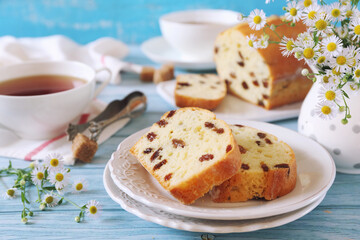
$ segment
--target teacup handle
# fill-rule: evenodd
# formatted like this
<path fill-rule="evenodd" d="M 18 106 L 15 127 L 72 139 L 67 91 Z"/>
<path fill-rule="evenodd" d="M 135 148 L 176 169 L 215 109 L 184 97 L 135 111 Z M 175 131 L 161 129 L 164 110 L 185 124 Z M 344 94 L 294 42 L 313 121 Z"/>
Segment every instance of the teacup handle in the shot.
<path fill-rule="evenodd" d="M 112 77 L 112 73 L 108 68 L 104 67 L 96 70 L 95 69 L 95 74 L 99 74 L 98 73 L 103 71 L 107 71 L 109 75 L 105 81 L 95 90 L 94 97 L 95 98 L 99 95 L 102 90 L 107 86 L 110 81 Z"/>

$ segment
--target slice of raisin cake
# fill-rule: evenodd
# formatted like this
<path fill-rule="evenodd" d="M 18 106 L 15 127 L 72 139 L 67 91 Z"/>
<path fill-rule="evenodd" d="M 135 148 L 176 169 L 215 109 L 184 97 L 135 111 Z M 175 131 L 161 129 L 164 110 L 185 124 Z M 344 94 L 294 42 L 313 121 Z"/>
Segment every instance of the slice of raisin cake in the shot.
<path fill-rule="evenodd" d="M 214 58 L 218 75 L 223 80 L 228 84 L 228 89 L 230 93 L 244 100 L 262 107 L 268 109 L 303 100 L 312 85 L 312 81 L 301 75 L 301 70 L 307 66 L 303 61 L 299 61 L 292 56 L 286 57 L 283 56 L 279 44 L 270 44 L 266 49 L 254 49 L 249 46 L 247 36 L 253 34 L 259 38 L 264 32 L 252 30 L 247 23 L 242 23 L 221 33 L 216 39 L 214 49 Z M 268 24 L 282 25 L 275 30 L 281 35 L 284 35 L 290 38 L 296 38 L 299 33 L 306 31 L 306 26 L 300 23 L 293 27 L 284 25 L 279 17 L 269 17 Z M 270 36 L 270 39 L 279 39 L 268 27 L 265 32 Z"/>
<path fill-rule="evenodd" d="M 241 165 L 241 155 L 231 131 L 230 127 L 223 121 L 216 118 L 215 114 L 207 110 L 198 108 L 179 108 L 181 109 L 171 111 L 164 114 L 158 122 L 153 124 L 149 132 L 144 135 L 131 149 L 130 151 L 140 162 L 148 172 L 156 178 L 158 182 L 178 200 L 185 204 L 191 204 L 210 190 L 213 186 L 218 185 L 236 174 Z"/>
<path fill-rule="evenodd" d="M 292 191 L 296 184 L 297 173 L 295 156 L 291 148 L 285 143 L 277 139 L 277 137 L 254 128 L 240 125 L 232 125 L 231 128 L 239 149 L 242 155 L 242 164 L 238 173 L 234 176 L 220 185 L 213 188 L 210 192 L 213 201 L 218 202 L 237 202 L 246 201 L 252 199 L 262 199 L 271 200 L 284 195 Z"/>
<path fill-rule="evenodd" d="M 198 107 L 208 109 L 210 110 L 216 108 L 222 101 L 225 97 L 227 91 L 225 81 L 221 80 L 216 74 L 181 74 L 183 75 L 178 75 L 176 79 L 175 98 L 176 105 L 179 107 Z"/>

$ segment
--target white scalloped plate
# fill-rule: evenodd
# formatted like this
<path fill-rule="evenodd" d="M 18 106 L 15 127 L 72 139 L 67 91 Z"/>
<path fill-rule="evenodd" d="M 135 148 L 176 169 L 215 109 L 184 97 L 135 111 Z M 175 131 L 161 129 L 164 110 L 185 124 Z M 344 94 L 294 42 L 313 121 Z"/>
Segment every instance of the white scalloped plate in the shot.
<path fill-rule="evenodd" d="M 220 233 L 247 232 L 276 227 L 289 223 L 298 219 L 310 212 L 320 204 L 324 198 L 325 194 L 314 202 L 300 209 L 287 213 L 271 217 L 248 220 L 238 220 L 228 221 L 191 218 L 173 214 L 151 207 L 136 201 L 130 197 L 116 186 L 111 177 L 108 164 L 105 169 L 103 177 L 104 186 L 109 196 L 125 210 L 145 220 L 167 227 L 188 231 L 197 232 Z"/>
<path fill-rule="evenodd" d="M 275 109 L 267 110 L 263 108 L 247 102 L 229 94 L 228 94 L 222 102 L 213 112 L 220 118 L 234 118 L 248 120 L 266 121 L 267 122 L 292 118 L 299 116 L 301 106 L 302 102 L 295 103 L 286 105 Z M 167 102 L 175 107 L 177 107 L 175 103 L 174 95 L 174 91 L 176 83 L 176 80 L 172 80 L 159 83 L 156 87 L 158 94 Z"/>
<path fill-rule="evenodd" d="M 169 212 L 175 214 L 188 217 L 219 220 L 236 220 L 251 219 L 267 217 L 281 214 L 296 210 L 310 204 L 318 199 L 326 193 L 334 181 L 336 169 L 332 157 L 324 148 L 314 141 L 309 138 L 303 136 L 294 131 L 268 123 L 251 121 L 239 121 L 231 119 L 223 119 L 231 124 L 240 124 L 254 127 L 260 130 L 273 134 L 290 145 L 294 151 L 297 161 L 297 170 L 298 172 L 297 183 L 293 191 L 287 195 L 271 201 L 255 200 L 238 203 L 213 203 L 208 195 L 201 198 L 191 205 L 185 205 L 179 202 L 166 191 L 161 186 L 142 166 L 128 151 L 149 128 L 141 130 L 127 138 L 118 146 L 118 150 L 114 152 L 109 162 L 109 165 L 112 178 L 117 186 L 128 195 L 138 201 L 148 206 Z"/>

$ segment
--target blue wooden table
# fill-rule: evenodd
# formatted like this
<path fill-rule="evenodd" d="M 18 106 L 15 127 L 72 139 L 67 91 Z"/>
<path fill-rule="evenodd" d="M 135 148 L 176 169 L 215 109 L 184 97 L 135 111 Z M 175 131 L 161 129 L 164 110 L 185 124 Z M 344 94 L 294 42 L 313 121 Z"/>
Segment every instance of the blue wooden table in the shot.
<path fill-rule="evenodd" d="M 58 207 L 40 211 L 37 205 L 33 205 L 34 215 L 28 224 L 21 223 L 20 218 L 22 203 L 18 200 L 0 200 L 0 239 L 117 239 L 201 239 L 201 235 L 207 233 L 189 232 L 167 228 L 141 219 L 125 211 L 107 195 L 102 180 L 105 165 L 120 142 L 133 133 L 150 125 L 159 119 L 163 113 L 174 108 L 158 96 L 154 84 L 141 82 L 135 74 L 124 73 L 122 77 L 123 81 L 119 86 L 108 86 L 98 98 L 106 102 L 121 98 L 135 90 L 143 91 L 147 96 L 149 105 L 147 111 L 142 117 L 135 119 L 100 146 L 92 162 L 88 164 L 79 163 L 71 167 L 72 176 L 83 177 L 89 182 L 88 192 L 78 195 L 69 195 L 77 204 L 84 204 L 91 199 L 97 199 L 102 205 L 101 217 L 95 220 L 87 219 L 81 223 L 75 223 L 74 218 L 79 212 L 71 205 L 66 203 Z M 160 34 L 157 23 L 158 17 L 162 14 L 173 10 L 200 8 L 225 8 L 248 13 L 250 9 L 264 7 L 272 13 L 280 13 L 264 5 L 262 1 L 216 1 L 167 1 L 163 0 L 143 1 L 103 1 L 99 0 L 87 1 L 40 1 L 0 0 L 0 35 L 12 35 L 18 37 L 32 37 L 56 34 L 65 34 L 80 43 L 86 43 L 100 37 L 107 36 L 118 38 L 131 45 L 131 51 L 126 60 L 137 63 L 158 66 L 146 58 L 139 49 L 139 44 L 146 39 Z M 305 216 L 291 223 L 275 228 L 246 233 L 212 234 L 217 239 L 360 239 L 360 175 L 348 175 L 339 173 L 324 200 L 317 208 Z M 9 159 L 15 167 L 26 167 L 30 163 L 23 160 L 0 157 L 0 168 L 6 167 Z M 272 123 L 294 130 L 297 130 L 297 119 L 289 119 Z M 4 184 L 10 187 L 12 182 L 10 178 L 5 178 L 0 185 L 0 192 L 5 192 Z M 30 199 L 36 200 L 36 191 L 30 191 Z"/>

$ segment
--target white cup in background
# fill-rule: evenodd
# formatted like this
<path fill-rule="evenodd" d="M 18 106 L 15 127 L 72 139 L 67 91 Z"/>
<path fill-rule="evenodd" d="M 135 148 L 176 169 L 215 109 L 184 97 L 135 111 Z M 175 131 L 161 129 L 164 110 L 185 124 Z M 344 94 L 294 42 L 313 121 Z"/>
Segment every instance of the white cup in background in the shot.
<path fill-rule="evenodd" d="M 23 139 L 49 139 L 57 136 L 64 132 L 69 123 L 81 114 L 88 105 L 100 92 L 109 83 L 111 72 L 106 69 L 94 70 L 90 67 L 80 62 L 68 61 L 52 61 L 40 62 L 34 61 L 7 66 L 0 68 L 0 84 L 5 81 L 25 77 L 45 75 L 53 75 L 73 77 L 78 78 L 85 81 L 82 85 L 71 89 L 54 93 L 48 94 L 28 96 L 20 96 L 0 95 L 0 125 L 12 131 Z M 104 70 L 109 72 L 109 78 L 96 89 L 95 79 L 97 72 Z"/>
<path fill-rule="evenodd" d="M 192 10 L 175 12 L 164 15 L 159 19 L 160 28 L 163 36 L 170 46 L 179 51 L 184 59 L 193 60 L 212 60 L 214 44 L 217 35 L 223 31 L 239 23 L 238 19 L 238 13 L 230 10 L 210 9 L 204 9 L 200 10 Z"/>

